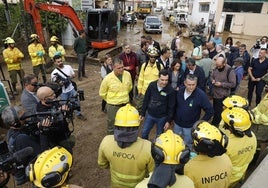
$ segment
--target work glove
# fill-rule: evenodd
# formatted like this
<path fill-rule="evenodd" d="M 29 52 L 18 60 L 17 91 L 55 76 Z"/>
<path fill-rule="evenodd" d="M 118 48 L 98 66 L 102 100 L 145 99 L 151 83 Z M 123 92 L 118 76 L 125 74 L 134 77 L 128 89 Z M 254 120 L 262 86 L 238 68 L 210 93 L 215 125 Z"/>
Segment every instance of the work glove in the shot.
<path fill-rule="evenodd" d="M 37 54 L 37 56 L 41 57 L 45 54 L 41 51 L 38 51 Z"/>
<path fill-rule="evenodd" d="M 60 56 L 61 56 L 61 52 L 57 51 L 55 54 L 55 55 Z"/>

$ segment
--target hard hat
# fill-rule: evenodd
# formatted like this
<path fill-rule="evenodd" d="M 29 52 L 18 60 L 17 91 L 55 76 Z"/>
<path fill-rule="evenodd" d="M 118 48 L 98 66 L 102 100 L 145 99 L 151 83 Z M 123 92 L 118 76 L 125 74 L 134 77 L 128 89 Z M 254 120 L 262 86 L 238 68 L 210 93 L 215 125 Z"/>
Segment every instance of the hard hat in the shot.
<path fill-rule="evenodd" d="M 228 97 L 223 100 L 223 105 L 228 108 L 232 107 L 236 107 L 247 108 L 249 104 L 248 103 L 247 99 L 243 97 L 236 95 L 232 95 Z"/>
<path fill-rule="evenodd" d="M 39 36 L 36 34 L 31 34 L 30 38 L 33 39 L 39 39 Z"/>
<path fill-rule="evenodd" d="M 174 134 L 172 130 L 167 130 L 166 132 L 161 134 L 156 140 L 152 148 L 151 152 L 154 159 L 156 163 L 161 164 L 159 163 L 171 164 L 175 164 L 186 163 L 189 159 L 190 154 L 190 150 L 185 150 L 185 146 L 183 140 L 179 135 L 175 134 Z"/>
<path fill-rule="evenodd" d="M 139 117 L 139 113 L 136 108 L 132 106 L 129 104 L 126 105 L 120 108 L 117 112 L 115 117 L 115 121 L 114 125 L 116 126 L 123 127 L 136 127 L 140 125 Z"/>
<path fill-rule="evenodd" d="M 223 111 L 221 115 L 223 121 L 229 126 L 233 127 L 235 130 L 243 132 L 243 131 L 248 130 L 251 126 L 251 117 L 250 112 L 242 108 L 236 107 L 232 107 L 234 108 L 228 108 Z"/>
<path fill-rule="evenodd" d="M 150 47 L 152 48 L 148 48 L 148 52 L 147 52 L 149 56 L 155 56 L 153 57 L 159 56 L 158 49 L 154 48 L 156 47 Z"/>
<path fill-rule="evenodd" d="M 192 129 L 192 136 L 194 144 L 194 146 L 202 145 L 203 148 L 202 149 L 206 148 L 208 149 L 213 147 L 214 144 L 215 146 L 215 140 L 216 140 L 220 143 L 223 148 L 226 148 L 228 143 L 228 139 L 226 135 L 225 135 L 216 127 L 205 121 L 200 120 L 202 121 L 197 121 L 194 125 Z"/>
<path fill-rule="evenodd" d="M 49 150 L 44 151 L 44 152 L 39 155 L 34 163 L 35 164 L 30 164 L 26 169 L 26 173 L 29 178 L 30 182 L 33 182 L 35 186 L 40 187 L 58 187 L 64 184 L 70 170 L 72 163 L 72 156 L 65 148 L 57 146 Z"/>
<path fill-rule="evenodd" d="M 10 38 L 12 37 L 7 37 L 4 41 L 5 44 L 14 44 L 15 43 L 14 39 Z"/>
<path fill-rule="evenodd" d="M 54 36 L 53 35 L 50 39 L 51 42 L 58 42 L 59 41 L 58 37 Z"/>

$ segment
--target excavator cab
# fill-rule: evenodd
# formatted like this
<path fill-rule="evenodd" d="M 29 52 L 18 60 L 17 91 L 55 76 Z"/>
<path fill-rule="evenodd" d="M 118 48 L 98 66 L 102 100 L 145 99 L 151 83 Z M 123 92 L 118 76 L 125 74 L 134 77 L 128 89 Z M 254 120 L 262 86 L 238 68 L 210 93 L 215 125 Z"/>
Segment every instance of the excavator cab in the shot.
<path fill-rule="evenodd" d="M 87 17 L 85 27 L 86 27 L 88 39 L 90 47 L 94 48 L 95 49 L 105 49 L 110 48 L 116 46 L 117 42 L 117 14 L 114 10 L 108 9 L 90 9 L 92 10 L 87 10 Z"/>

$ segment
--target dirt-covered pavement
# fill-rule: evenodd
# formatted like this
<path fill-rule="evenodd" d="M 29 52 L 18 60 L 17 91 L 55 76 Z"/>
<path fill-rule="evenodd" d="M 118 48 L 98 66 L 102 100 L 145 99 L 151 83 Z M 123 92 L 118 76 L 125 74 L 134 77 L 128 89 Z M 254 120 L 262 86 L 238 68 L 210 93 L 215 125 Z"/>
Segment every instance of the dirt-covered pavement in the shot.
<path fill-rule="evenodd" d="M 81 103 L 82 109 L 82 113 L 87 117 L 87 121 L 83 121 L 76 119 L 74 120 L 75 128 L 76 143 L 74 150 L 73 158 L 74 160 L 71 172 L 70 183 L 76 184 L 88 188 L 100 188 L 109 187 L 110 183 L 110 177 L 109 170 L 100 169 L 97 164 L 98 147 L 102 139 L 106 134 L 106 114 L 101 111 L 101 99 L 98 94 L 99 86 L 101 82 L 100 71 L 100 65 L 98 65 L 87 62 L 86 67 L 86 74 L 90 77 L 79 82 L 76 78 L 77 83 L 79 88 L 84 90 L 85 100 Z M 140 37 L 147 34 L 143 33 L 142 28 L 142 20 L 139 20 L 137 25 L 135 27 L 133 31 L 128 28 L 119 32 L 118 43 L 119 45 L 125 43 L 132 44 L 134 49 L 138 49 L 140 42 Z M 163 46 L 170 43 L 174 35 L 177 30 L 174 26 L 170 26 L 169 22 L 163 21 L 165 26 L 162 35 L 157 35 L 153 34 L 152 37 L 159 42 Z M 246 43 L 249 49 L 255 42 L 256 37 L 236 35 L 231 35 L 235 41 L 239 40 L 243 43 Z M 192 45 L 188 38 L 184 38 L 185 50 L 189 50 L 187 54 L 191 54 Z M 32 73 L 31 65 L 29 60 L 25 60 L 23 66 L 26 73 Z M 239 92 L 242 96 L 246 96 L 247 89 L 246 84 L 247 81 L 243 81 Z M 68 62 L 76 71 L 78 67 L 76 60 L 72 62 Z M 16 101 L 10 101 L 14 104 L 19 104 L 19 97 L 16 97 Z M 9 185 L 10 188 L 14 187 L 12 179 Z M 30 185 L 28 184 L 20 187 L 30 187 Z M 2 138 L 5 131 L 1 130 Z M 5 71 L 6 75 L 8 78 L 8 75 Z"/>

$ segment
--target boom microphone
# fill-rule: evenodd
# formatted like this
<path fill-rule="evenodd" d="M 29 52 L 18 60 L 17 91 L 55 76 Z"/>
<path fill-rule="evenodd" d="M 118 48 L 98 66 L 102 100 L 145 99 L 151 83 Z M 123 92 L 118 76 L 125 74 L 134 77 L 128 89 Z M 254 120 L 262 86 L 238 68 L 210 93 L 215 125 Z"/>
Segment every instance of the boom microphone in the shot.
<path fill-rule="evenodd" d="M 32 155 L 33 155 L 34 151 L 32 147 L 28 146 L 28 147 L 22 149 L 12 154 L 14 155 L 12 156 L 15 160 L 17 162 L 22 162 L 28 157 Z"/>

